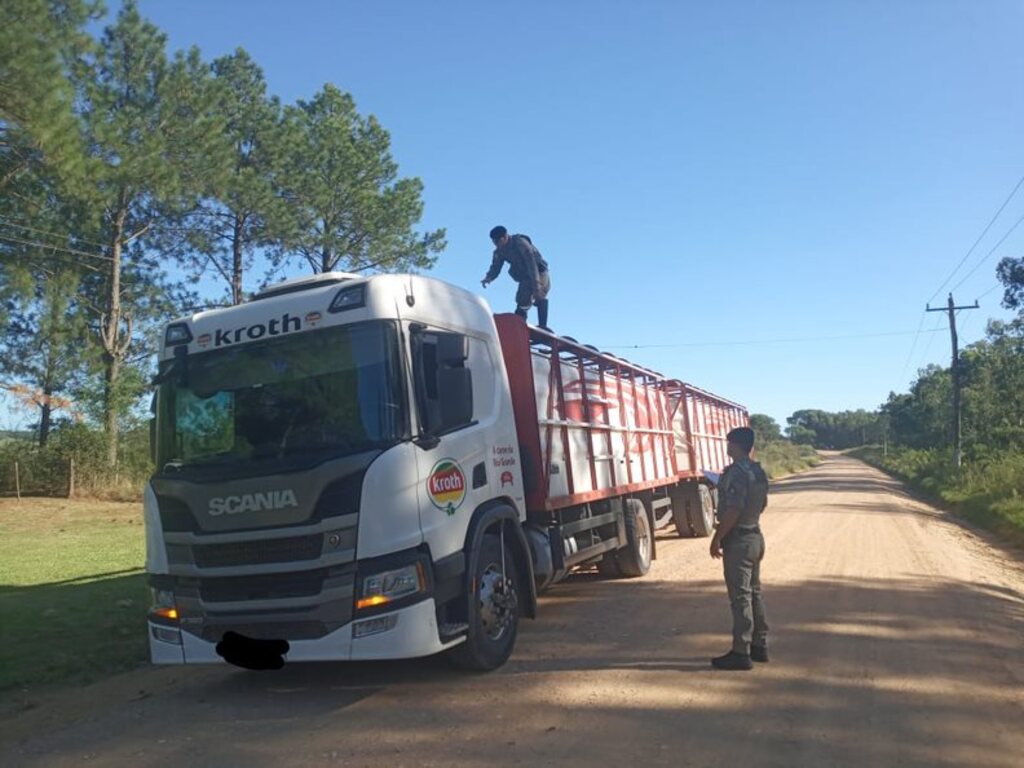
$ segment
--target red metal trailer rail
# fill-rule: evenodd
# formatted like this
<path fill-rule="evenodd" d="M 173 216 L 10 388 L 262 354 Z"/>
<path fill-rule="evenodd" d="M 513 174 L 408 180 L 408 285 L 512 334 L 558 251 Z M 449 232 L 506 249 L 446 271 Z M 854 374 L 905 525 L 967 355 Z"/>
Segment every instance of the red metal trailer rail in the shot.
<path fill-rule="evenodd" d="M 706 472 L 720 472 L 726 464 L 725 435 L 730 429 L 748 423 L 746 410 L 740 405 L 583 344 L 529 326 L 513 314 L 495 315 L 509 379 L 524 475 L 528 512 L 540 513 L 699 478 Z"/>

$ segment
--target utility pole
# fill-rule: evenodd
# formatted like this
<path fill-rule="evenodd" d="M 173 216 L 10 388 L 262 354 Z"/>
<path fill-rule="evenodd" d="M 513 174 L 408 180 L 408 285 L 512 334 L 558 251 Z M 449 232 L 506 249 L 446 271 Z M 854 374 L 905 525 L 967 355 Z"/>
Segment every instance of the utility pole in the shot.
<path fill-rule="evenodd" d="M 941 307 L 933 308 L 926 304 L 926 312 L 947 312 L 949 321 L 952 351 L 951 371 L 952 379 L 952 426 L 953 458 L 954 466 L 958 469 L 962 467 L 961 434 L 961 392 L 959 370 L 958 340 L 955 321 L 955 311 L 966 309 L 975 309 L 979 308 L 978 302 L 968 306 L 955 306 L 951 292 L 948 297 L 948 302 L 945 308 Z"/>

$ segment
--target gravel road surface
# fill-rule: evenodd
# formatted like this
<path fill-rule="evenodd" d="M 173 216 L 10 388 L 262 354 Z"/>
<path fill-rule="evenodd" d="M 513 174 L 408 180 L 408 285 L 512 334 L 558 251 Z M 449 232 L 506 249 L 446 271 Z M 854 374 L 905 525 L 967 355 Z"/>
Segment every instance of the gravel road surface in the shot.
<path fill-rule="evenodd" d="M 1024 766 L 1024 571 L 1020 556 L 986 534 L 977 534 L 907 495 L 898 484 L 853 459 L 832 455 L 815 470 L 775 483 L 762 524 L 768 544 L 763 576 L 771 639 L 771 662 L 750 672 L 713 672 L 707 659 L 728 649 L 729 614 L 719 563 L 708 556 L 706 540 L 678 540 L 673 528 L 659 532 L 658 559 L 646 579 L 610 581 L 582 573 L 543 596 L 539 620 L 524 622 L 515 655 L 503 669 L 487 675 L 459 674 L 437 659 L 371 664 L 290 665 L 280 672 L 250 673 L 228 667 L 142 669 L 86 688 L 45 695 L 22 711 L 0 717 L 0 765 L 263 766 L 492 766 L 496 765 L 681 766 Z"/>

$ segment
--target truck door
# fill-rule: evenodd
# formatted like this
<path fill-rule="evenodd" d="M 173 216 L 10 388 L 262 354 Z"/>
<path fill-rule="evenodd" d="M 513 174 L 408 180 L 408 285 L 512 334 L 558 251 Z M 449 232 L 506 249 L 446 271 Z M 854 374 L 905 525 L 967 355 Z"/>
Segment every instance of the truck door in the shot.
<path fill-rule="evenodd" d="M 502 442 L 514 447 L 513 435 L 497 435 L 499 422 L 494 415 L 495 368 L 489 364 L 484 340 L 455 332 L 414 324 L 410 330 L 415 398 L 419 428 L 417 462 L 420 484 L 420 521 L 424 537 L 436 560 L 461 549 L 472 513 L 480 504 L 496 495 L 495 489 L 500 487 L 502 473 L 493 466 L 492 454 Z"/>

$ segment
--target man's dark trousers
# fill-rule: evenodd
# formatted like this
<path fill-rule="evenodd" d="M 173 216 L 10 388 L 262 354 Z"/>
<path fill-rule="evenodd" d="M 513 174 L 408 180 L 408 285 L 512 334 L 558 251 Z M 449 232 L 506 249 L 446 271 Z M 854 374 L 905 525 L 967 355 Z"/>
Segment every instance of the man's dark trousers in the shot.
<path fill-rule="evenodd" d="M 733 618 L 733 641 L 732 650 L 738 654 L 749 655 L 751 645 L 766 646 L 768 628 L 761 594 L 760 567 L 765 551 L 765 541 L 759 529 L 738 529 L 731 530 L 722 543 L 724 572 Z"/>

